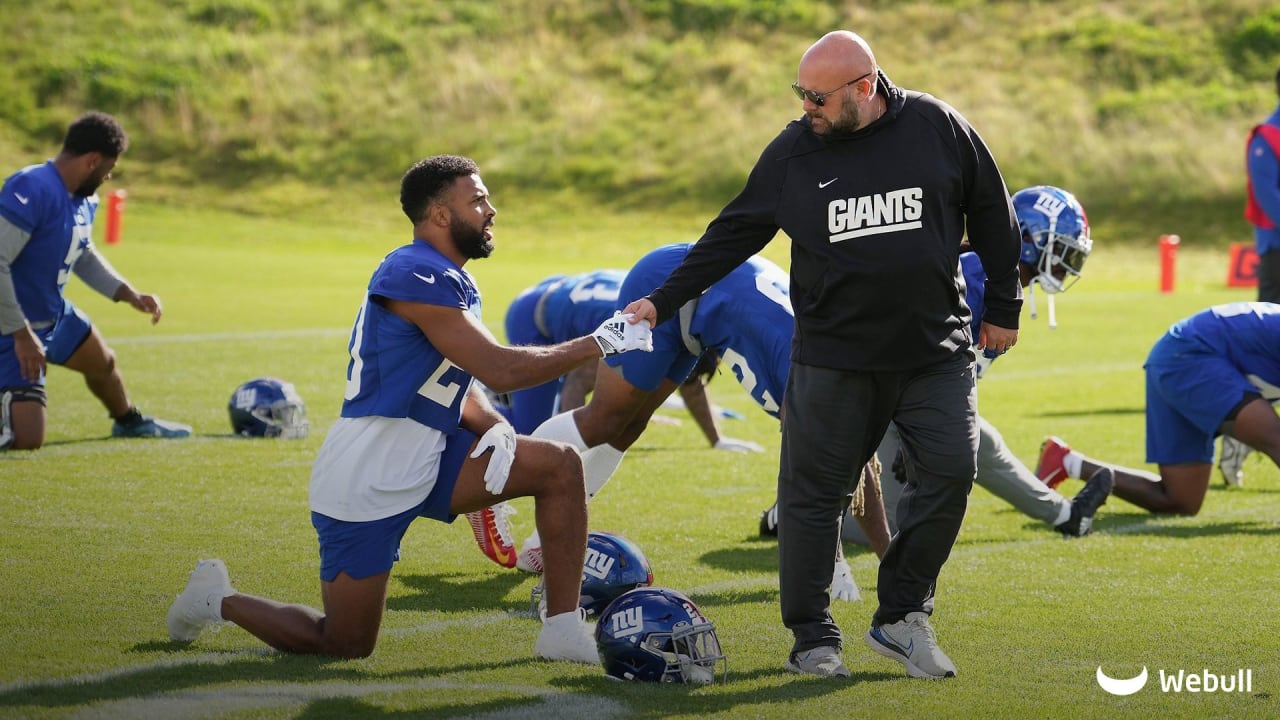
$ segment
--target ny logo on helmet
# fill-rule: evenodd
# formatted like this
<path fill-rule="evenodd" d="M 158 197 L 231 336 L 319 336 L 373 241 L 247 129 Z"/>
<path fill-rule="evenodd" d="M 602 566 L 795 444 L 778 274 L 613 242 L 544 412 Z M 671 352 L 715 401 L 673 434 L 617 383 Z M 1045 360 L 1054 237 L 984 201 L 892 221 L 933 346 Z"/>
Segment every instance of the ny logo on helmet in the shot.
<path fill-rule="evenodd" d="M 1033 207 L 1052 219 L 1056 219 L 1067 207 L 1067 203 L 1062 200 L 1047 193 L 1041 193 L 1038 197 Z"/>
<path fill-rule="evenodd" d="M 635 606 L 622 609 L 611 616 L 613 636 L 617 638 L 627 637 L 637 634 L 644 628 L 643 607 Z"/>
<path fill-rule="evenodd" d="M 605 579 L 613 568 L 616 562 L 616 557 L 600 552 L 594 548 L 588 546 L 586 553 L 583 569 L 584 573 L 588 574 L 598 579 Z"/>

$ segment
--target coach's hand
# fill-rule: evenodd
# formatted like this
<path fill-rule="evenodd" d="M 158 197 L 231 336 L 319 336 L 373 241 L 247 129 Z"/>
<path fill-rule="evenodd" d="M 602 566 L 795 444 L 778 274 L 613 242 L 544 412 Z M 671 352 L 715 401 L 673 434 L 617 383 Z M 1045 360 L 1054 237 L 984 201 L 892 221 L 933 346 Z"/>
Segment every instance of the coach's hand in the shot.
<path fill-rule="evenodd" d="M 632 316 L 631 322 L 636 323 L 643 321 L 647 321 L 651 328 L 657 324 L 657 313 L 656 306 L 646 297 L 630 302 L 622 311 L 623 314 Z"/>
<path fill-rule="evenodd" d="M 517 442 L 515 430 L 509 423 L 499 422 L 490 427 L 479 440 L 470 456 L 472 458 L 478 458 L 488 450 L 493 451 L 484 475 L 485 487 L 491 494 L 500 495 L 504 490 L 515 455 Z"/>
<path fill-rule="evenodd" d="M 651 327 L 648 321 L 632 323 L 630 315 L 615 312 L 614 316 L 605 320 L 591 335 L 600 348 L 603 358 L 631 350 L 641 350 L 649 353 L 653 349 Z"/>

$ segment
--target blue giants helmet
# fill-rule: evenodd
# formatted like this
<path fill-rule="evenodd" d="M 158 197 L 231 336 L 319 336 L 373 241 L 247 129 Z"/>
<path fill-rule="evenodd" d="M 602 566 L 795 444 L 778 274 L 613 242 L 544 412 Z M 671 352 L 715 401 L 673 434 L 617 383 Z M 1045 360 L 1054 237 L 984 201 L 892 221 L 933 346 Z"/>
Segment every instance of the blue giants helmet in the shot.
<path fill-rule="evenodd" d="M 1083 266 L 1092 248 L 1089 225 L 1085 210 L 1071 193 L 1053 186 L 1043 185 L 1021 189 L 1013 195 L 1012 201 L 1022 235 L 1021 262 L 1036 267 L 1037 275 L 1033 280 L 1047 292 L 1052 294 L 1064 291 L 1079 278 Z"/>
<path fill-rule="evenodd" d="M 644 554 L 636 544 L 624 537 L 613 533 L 593 531 L 589 533 L 583 569 L 581 592 L 579 606 L 586 611 L 588 617 L 596 617 L 613 599 L 634 588 L 652 585 L 653 576 L 649 562 Z M 541 581 L 532 589 L 531 602 L 536 612 L 545 615 L 542 605 L 544 588 Z"/>
<path fill-rule="evenodd" d="M 305 438 L 310 428 L 304 403 L 292 384 L 277 378 L 263 376 L 240 385 L 233 393 L 229 403 L 229 410 L 233 433 L 245 437 Z"/>
<path fill-rule="evenodd" d="M 671 589 L 655 587 L 633 589 L 620 596 L 607 606 L 601 614 L 595 633 L 598 651 L 607 676 L 621 680 L 707 684 L 713 682 L 718 672 L 722 680 L 727 676 L 727 660 L 722 651 L 712 622 L 706 619 L 688 597 Z"/>

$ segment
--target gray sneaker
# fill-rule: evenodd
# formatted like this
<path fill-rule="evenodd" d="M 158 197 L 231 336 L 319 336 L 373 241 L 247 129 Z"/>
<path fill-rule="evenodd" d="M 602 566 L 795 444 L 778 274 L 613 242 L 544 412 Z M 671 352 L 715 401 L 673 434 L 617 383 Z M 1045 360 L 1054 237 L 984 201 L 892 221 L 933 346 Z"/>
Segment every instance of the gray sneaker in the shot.
<path fill-rule="evenodd" d="M 902 663 L 911 677 L 936 679 L 956 676 L 956 667 L 937 645 L 935 632 L 929 622 L 929 616 L 923 612 L 907 613 L 903 620 L 872 627 L 865 636 L 866 644 L 877 653 Z"/>
<path fill-rule="evenodd" d="M 1227 486 L 1241 487 L 1243 478 L 1243 465 L 1252 448 L 1246 444 L 1227 435 L 1223 435 L 1219 457 L 1218 467 Z"/>
<path fill-rule="evenodd" d="M 814 675 L 824 677 L 850 677 L 850 672 L 842 662 L 840 655 L 836 648 L 831 646 L 820 646 L 810 650 L 796 653 L 792 653 L 784 667 L 791 672 Z"/>

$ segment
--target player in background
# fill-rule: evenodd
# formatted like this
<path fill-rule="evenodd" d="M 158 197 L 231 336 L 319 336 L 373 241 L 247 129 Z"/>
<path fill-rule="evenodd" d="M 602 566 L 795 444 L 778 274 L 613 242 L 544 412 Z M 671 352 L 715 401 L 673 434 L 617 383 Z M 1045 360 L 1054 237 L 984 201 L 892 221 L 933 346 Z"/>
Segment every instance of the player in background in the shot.
<path fill-rule="evenodd" d="M 1246 150 L 1247 191 L 1245 217 L 1253 229 L 1258 260 L 1256 271 L 1258 283 L 1257 301 L 1262 302 L 1280 303 L 1280 106 L 1277 106 L 1262 122 L 1251 129 Z M 1227 434 L 1222 434 L 1218 467 L 1227 486 L 1241 486 L 1243 481 L 1243 464 L 1253 448 Z M 1280 97 L 1280 68 L 1273 79 L 1275 94 Z"/>
<path fill-rule="evenodd" d="M 546 346 L 581 336 L 615 313 L 619 289 L 626 275 L 626 270 L 604 269 L 575 275 L 556 275 L 520 292 L 507 310 L 504 321 L 507 340 L 513 346 Z M 533 387 L 490 397 L 496 409 L 510 420 L 517 433 L 528 434 L 553 415 L 581 407 L 594 386 L 598 363 L 587 363 L 560 377 Z M 719 363 L 715 355 L 707 352 L 679 388 L 683 402 L 713 448 L 736 452 L 763 452 L 763 448 L 753 442 L 721 436 L 705 387 Z M 509 517 L 517 511 L 508 503 L 499 503 L 467 516 L 478 546 L 486 556 L 504 567 L 514 567 L 516 562 Z M 511 552 L 499 551 L 502 546 L 511 547 Z"/>
<path fill-rule="evenodd" d="M 595 643 L 578 607 L 587 533 L 587 509 L 579 454 L 562 444 L 520 436 L 492 407 L 473 378 L 503 392 L 547 381 L 590 359 L 652 346 L 647 324 L 632 332 L 624 316 L 609 318 L 589 335 L 549 347 L 510 347 L 499 344 L 480 320 L 480 292 L 464 264 L 492 253 L 495 210 L 473 160 L 445 154 L 424 159 L 404 173 L 400 196 L 402 209 L 413 224 L 413 241 L 387 254 L 373 274 L 353 325 L 341 417 L 331 426 L 313 467 L 309 491 L 312 520 L 319 538 L 322 611 L 235 592 L 222 560 L 201 560 L 168 613 L 168 628 L 173 640 L 193 641 L 206 625 L 225 620 L 237 624 L 272 647 L 288 652 L 364 658 L 373 652 L 385 607 L 389 577 L 405 531 L 420 515 L 443 522 L 508 498 L 533 496 L 538 527 L 546 538 L 546 594 L 548 613 L 533 649 L 539 657 L 599 664 Z"/>
<path fill-rule="evenodd" d="M 99 203 L 96 191 L 109 177 L 128 145 L 127 134 L 115 118 L 102 112 L 89 112 L 70 124 L 56 159 L 23 168 L 7 178 L 0 192 L 0 449 L 39 449 L 45 441 L 47 396 L 44 373 L 48 362 L 81 373 L 91 393 L 103 404 L 113 421 L 113 437 L 188 438 L 191 427 L 142 415 L 130 400 L 113 352 L 89 317 L 63 295 L 72 272 L 99 294 L 150 315 L 153 325 L 163 316 L 159 297 L 139 292 L 98 253 L 92 240 L 92 225 Z"/>
<path fill-rule="evenodd" d="M 1216 435 L 1230 435 L 1265 454 L 1280 467 L 1280 419 L 1271 403 L 1280 399 L 1280 304 L 1239 302 L 1211 307 L 1174 323 L 1152 348 L 1144 365 L 1146 381 L 1146 462 L 1158 465 L 1159 475 L 1095 460 L 1073 450 L 1061 438 L 1049 437 L 1042 446 L 1037 474 L 1049 486 L 1109 467 L 1115 474 L 1114 495 L 1154 513 L 1194 516 L 1200 511 L 1210 480 Z"/>
<path fill-rule="evenodd" d="M 1052 298 L 1070 288 L 1079 278 L 1092 246 L 1086 211 L 1071 193 L 1053 186 L 1033 186 L 1014 193 L 1012 200 L 1022 236 L 1022 250 L 1019 264 L 1020 280 L 1034 308 L 1034 289 L 1037 285 Z M 1045 522 L 1067 537 L 1085 536 L 1091 531 L 1093 516 L 1112 491 L 1112 472 L 1104 467 L 1090 474 L 1084 488 L 1071 500 L 1041 482 L 1033 471 L 1015 456 L 996 427 L 980 415 L 976 483 L 1031 517 Z M 902 493 L 903 463 L 898 456 L 900 445 L 896 427 L 891 423 L 877 452 L 884 469 L 880 483 L 891 533 L 897 530 L 895 507 Z M 966 299 L 975 319 L 983 317 L 986 274 L 977 255 L 968 251 L 960 256 L 966 287 Z M 866 545 L 868 541 L 855 523 L 844 523 L 843 538 Z M 978 356 L 977 375 L 981 380 L 998 355 L 985 352 Z M 768 521 L 777 514 L 772 508 L 762 516 L 761 534 L 777 534 Z"/>
<path fill-rule="evenodd" d="M 618 293 L 627 271 L 618 269 L 603 269 L 580 274 L 551 276 L 518 294 L 506 312 L 505 329 L 508 342 L 513 345 L 549 345 L 558 343 L 590 331 L 616 312 Z M 587 363 L 552 381 L 510 393 L 505 408 L 499 405 L 498 409 L 509 417 L 517 432 L 524 434 L 531 433 L 543 422 L 557 413 L 581 407 L 594 386 L 598 363 Z M 714 354 L 704 354 L 698 365 L 679 389 L 681 399 L 713 449 L 735 452 L 763 452 L 763 448 L 754 442 L 722 436 L 705 386 L 719 365 Z"/>
<path fill-rule="evenodd" d="M 597 494 L 619 466 L 628 448 L 641 436 L 652 414 L 689 374 L 702 354 L 714 353 L 764 411 L 776 418 L 780 417 L 780 403 L 789 371 L 794 319 L 789 296 L 789 278 L 776 264 L 755 255 L 680 310 L 677 319 L 654 330 L 654 352 L 625 358 L 606 358 L 598 372 L 590 401 L 581 408 L 551 417 L 532 435 L 566 442 L 581 450 L 589 498 Z M 619 294 L 619 307 L 657 286 L 684 258 L 692 244 L 684 243 L 661 246 L 642 257 L 627 275 Z M 863 483 L 863 496 L 852 500 L 871 509 L 858 519 L 880 543 L 873 546 L 879 555 L 889 543 L 877 483 Z M 837 542 L 837 559 L 831 594 L 840 599 L 857 599 L 858 590 Z M 540 539 L 536 533 L 522 544 L 517 567 L 532 572 L 540 571 Z"/>

